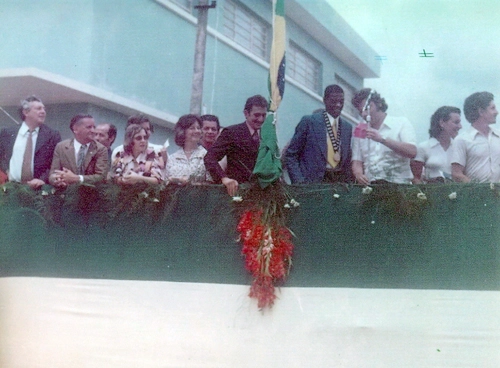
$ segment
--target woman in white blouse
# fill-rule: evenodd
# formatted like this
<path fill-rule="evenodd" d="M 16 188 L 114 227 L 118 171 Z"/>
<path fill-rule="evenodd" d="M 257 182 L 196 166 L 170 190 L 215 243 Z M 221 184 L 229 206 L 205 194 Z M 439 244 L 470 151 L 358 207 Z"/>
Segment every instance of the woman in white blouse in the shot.
<path fill-rule="evenodd" d="M 122 185 L 128 185 L 140 183 L 157 184 L 161 183 L 164 179 L 162 169 L 164 165 L 161 157 L 152 149 L 148 147 L 149 133 L 140 125 L 133 124 L 128 126 L 125 132 L 124 147 L 123 151 L 119 151 L 112 159 L 111 175 L 115 183 Z"/>
<path fill-rule="evenodd" d="M 208 151 L 199 144 L 202 134 L 201 128 L 202 124 L 200 117 L 193 114 L 188 114 L 180 117 L 175 127 L 175 143 L 181 148 L 169 157 L 167 164 L 167 182 L 180 184 L 205 182 L 210 179 L 204 165 L 204 157 Z"/>
<path fill-rule="evenodd" d="M 447 180 L 451 180 L 451 157 L 453 141 L 461 127 L 460 109 L 456 107 L 446 106 L 442 106 L 432 115 L 430 129 L 429 128 L 430 139 L 420 143 L 417 147 L 417 154 L 411 163 L 411 167 L 414 177 L 413 184 L 426 183 L 442 183 Z"/>

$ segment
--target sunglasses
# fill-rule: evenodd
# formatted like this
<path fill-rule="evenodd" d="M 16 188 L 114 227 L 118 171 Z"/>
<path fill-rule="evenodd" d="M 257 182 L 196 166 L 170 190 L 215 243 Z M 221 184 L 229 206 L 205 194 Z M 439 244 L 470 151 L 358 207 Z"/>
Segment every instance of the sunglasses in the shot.
<path fill-rule="evenodd" d="M 140 136 L 136 136 L 135 135 L 134 140 L 139 141 L 143 140 L 146 141 L 147 141 L 149 137 L 146 135 L 138 135 Z"/>

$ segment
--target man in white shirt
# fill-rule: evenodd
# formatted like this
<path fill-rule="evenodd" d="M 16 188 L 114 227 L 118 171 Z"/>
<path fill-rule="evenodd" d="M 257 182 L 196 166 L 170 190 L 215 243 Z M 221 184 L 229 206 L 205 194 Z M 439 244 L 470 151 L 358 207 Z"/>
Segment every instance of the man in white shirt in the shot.
<path fill-rule="evenodd" d="M 454 181 L 461 182 L 500 182 L 500 131 L 493 129 L 489 126 L 495 124 L 498 113 L 494 101 L 494 95 L 488 92 L 477 92 L 466 98 L 464 105 L 464 114 L 466 118 L 471 124 L 471 128 L 458 135 L 453 144 L 452 159 L 452 175 Z"/>
<path fill-rule="evenodd" d="M 365 120 L 369 121 L 369 125 L 360 123 L 353 133 L 352 169 L 357 182 L 364 185 L 372 183 L 389 183 L 410 184 L 413 177 L 410 167 L 410 160 L 416 156 L 416 135 L 413 127 L 407 118 L 391 117 L 386 114 L 388 106 L 384 99 L 376 92 L 366 88 L 356 93 L 352 99 L 353 104 Z"/>
<path fill-rule="evenodd" d="M 19 110 L 20 116 L 23 122 L 20 126 L 9 127 L 1 130 L 0 135 L 0 169 L 6 173 L 9 181 L 25 183 L 35 190 L 48 182 L 49 172 L 55 146 L 61 141 L 61 137 L 58 131 L 52 129 L 44 124 L 46 117 L 45 107 L 41 100 L 35 96 L 30 96 L 23 100 Z"/>

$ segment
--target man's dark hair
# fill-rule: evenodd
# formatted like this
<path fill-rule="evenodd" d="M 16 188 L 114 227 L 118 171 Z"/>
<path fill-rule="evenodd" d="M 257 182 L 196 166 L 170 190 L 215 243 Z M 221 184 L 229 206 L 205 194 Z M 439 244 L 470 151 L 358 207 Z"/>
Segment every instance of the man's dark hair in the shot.
<path fill-rule="evenodd" d="M 489 92 L 476 92 L 465 99 L 464 106 L 464 113 L 465 117 L 471 124 L 475 122 L 479 117 L 479 109 L 486 109 L 494 98 L 493 94 Z"/>
<path fill-rule="evenodd" d="M 154 133 L 154 129 L 149 118 L 145 115 L 141 114 L 137 114 L 137 115 L 130 116 L 127 121 L 127 127 L 132 124 L 141 125 L 146 122 L 149 123 L 151 133 Z"/>
<path fill-rule="evenodd" d="M 351 102 L 357 109 L 363 100 L 367 99 L 372 89 L 368 88 L 364 88 L 357 92 L 356 92 L 351 101 Z M 370 101 L 374 103 L 381 112 L 386 112 L 388 108 L 388 104 L 386 103 L 385 99 L 380 96 L 380 94 L 373 90 L 373 93 L 371 94 Z"/>
<path fill-rule="evenodd" d="M 175 132 L 175 137 L 174 139 L 176 144 L 180 147 L 184 147 L 186 135 L 186 130 L 190 128 L 193 124 L 198 123 L 201 129 L 202 122 L 199 116 L 194 114 L 187 114 L 180 117 L 174 128 Z"/>
<path fill-rule="evenodd" d="M 253 106 L 262 107 L 266 109 L 268 108 L 268 103 L 266 99 L 263 96 L 259 95 L 254 95 L 256 96 L 249 97 L 246 102 L 245 105 L 244 110 L 248 112 L 252 111 Z"/>
<path fill-rule="evenodd" d="M 38 102 L 43 103 L 40 98 L 39 98 L 34 95 L 32 95 L 25 98 L 25 99 L 21 101 L 20 106 L 18 111 L 19 113 L 20 118 L 21 118 L 23 122 L 25 118 L 24 110 L 30 110 L 30 103 L 35 101 Z"/>
<path fill-rule="evenodd" d="M 324 99 L 325 99 L 329 96 L 334 93 L 340 93 L 344 94 L 344 90 L 339 86 L 334 84 L 326 87 L 324 91 Z"/>
<path fill-rule="evenodd" d="M 220 123 L 218 117 L 214 115 L 208 114 L 204 115 L 203 114 L 200 118 L 202 122 L 205 121 L 211 121 L 216 122 L 217 128 L 217 130 L 220 130 Z"/>
<path fill-rule="evenodd" d="M 438 108 L 431 117 L 430 122 L 430 126 L 429 133 L 430 137 L 438 138 L 442 130 L 441 124 L 440 126 L 441 121 L 446 122 L 451 118 L 451 114 L 454 113 L 461 114 L 461 110 L 459 108 L 450 106 L 443 106 Z"/>
<path fill-rule="evenodd" d="M 108 137 L 112 137 L 112 141 L 111 144 L 113 144 L 116 138 L 117 134 L 117 127 L 113 124 L 109 123 L 105 123 L 109 125 L 108 136 Z"/>
<path fill-rule="evenodd" d="M 94 119 L 93 118 L 93 116 L 88 114 L 78 114 L 73 117 L 70 122 L 70 130 L 73 131 L 73 127 L 83 119 L 88 118 Z"/>

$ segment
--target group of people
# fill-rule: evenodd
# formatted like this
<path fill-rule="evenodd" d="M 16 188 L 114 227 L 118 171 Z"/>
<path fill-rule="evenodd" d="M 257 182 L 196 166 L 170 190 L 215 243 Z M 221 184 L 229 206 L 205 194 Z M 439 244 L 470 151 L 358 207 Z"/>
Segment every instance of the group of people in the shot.
<path fill-rule="evenodd" d="M 167 145 L 154 145 L 148 141 L 155 129 L 147 116 L 141 115 L 131 116 L 127 121 L 123 144 L 111 150 L 117 135 L 117 127 L 109 123 L 103 123 L 96 126 L 94 118 L 87 114 L 78 114 L 72 118 L 69 125 L 73 138 L 62 141 L 60 133 L 45 124 L 46 114 L 44 103 L 36 96 L 30 96 L 21 102 L 19 111 L 22 121 L 21 125 L 5 128 L 0 131 L 0 182 L 10 181 L 24 183 L 36 190 L 46 183 L 61 189 L 76 183 L 94 184 L 108 180 L 121 185 L 141 183 L 157 184 L 168 181 L 180 183 L 210 181 L 210 176 L 206 172 L 203 161 L 207 149 L 214 143 L 220 129 L 219 119 L 213 115 L 198 116 L 194 115 L 183 115 L 175 126 L 175 141 L 182 148 L 168 158 Z M 202 126 L 204 134 L 201 140 Z"/>
<path fill-rule="evenodd" d="M 324 99 L 325 108 L 311 115 L 304 116 L 297 126 L 293 137 L 285 153 L 285 163 L 292 183 L 345 182 L 353 182 L 365 185 L 391 183 L 407 184 L 457 182 L 500 182 L 500 132 L 490 126 L 496 122 L 497 113 L 493 94 L 486 92 L 477 92 L 466 98 L 464 104 L 464 115 L 472 126 L 459 135 L 461 127 L 461 111 L 458 107 L 442 106 L 432 115 L 429 133 L 431 138 L 417 145 L 414 128 L 406 118 L 392 117 L 387 114 L 388 104 L 375 90 L 365 88 L 355 93 L 351 101 L 364 120 L 354 128 L 340 116 L 344 103 L 343 89 L 335 84 L 325 88 Z"/>
<path fill-rule="evenodd" d="M 96 126 L 92 115 L 78 114 L 71 119 L 69 127 L 74 137 L 61 142 L 61 134 L 44 124 L 46 116 L 45 106 L 39 98 L 31 96 L 22 101 L 20 109 L 21 125 L 2 129 L 0 133 L 0 179 L 24 183 L 35 189 L 47 183 L 62 189 L 76 183 L 95 183 L 108 180 L 120 185 L 141 183 L 158 184 L 163 182 L 180 184 L 209 182 L 222 183 L 231 196 L 237 195 L 239 184 L 251 181 L 260 143 L 260 131 L 267 115 L 268 103 L 264 96 L 256 95 L 247 99 L 243 110 L 244 122 L 222 129 L 216 115 L 182 115 L 175 126 L 175 142 L 180 148 L 172 155 L 167 154 L 168 141 L 163 145 L 151 144 L 149 139 L 154 130 L 150 120 L 144 115 L 132 115 L 127 122 L 123 144 L 110 151 L 117 135 L 117 129 L 113 124 L 103 123 Z M 490 126 L 496 122 L 497 111 L 492 93 L 480 92 L 468 96 L 464 103 L 464 115 L 472 126 L 461 134 L 461 111 L 458 107 L 442 106 L 431 116 L 430 139 L 417 145 L 414 128 L 407 119 L 388 116 L 388 104 L 376 91 L 366 88 L 357 92 L 351 101 L 364 120 L 355 127 L 340 116 L 344 105 L 344 90 L 336 84 L 325 88 L 323 99 L 324 108 L 302 118 L 283 154 L 283 162 L 292 184 L 323 183 L 358 183 L 364 185 L 391 183 L 442 183 L 453 180 L 460 182 L 500 182 L 500 133 Z"/>

